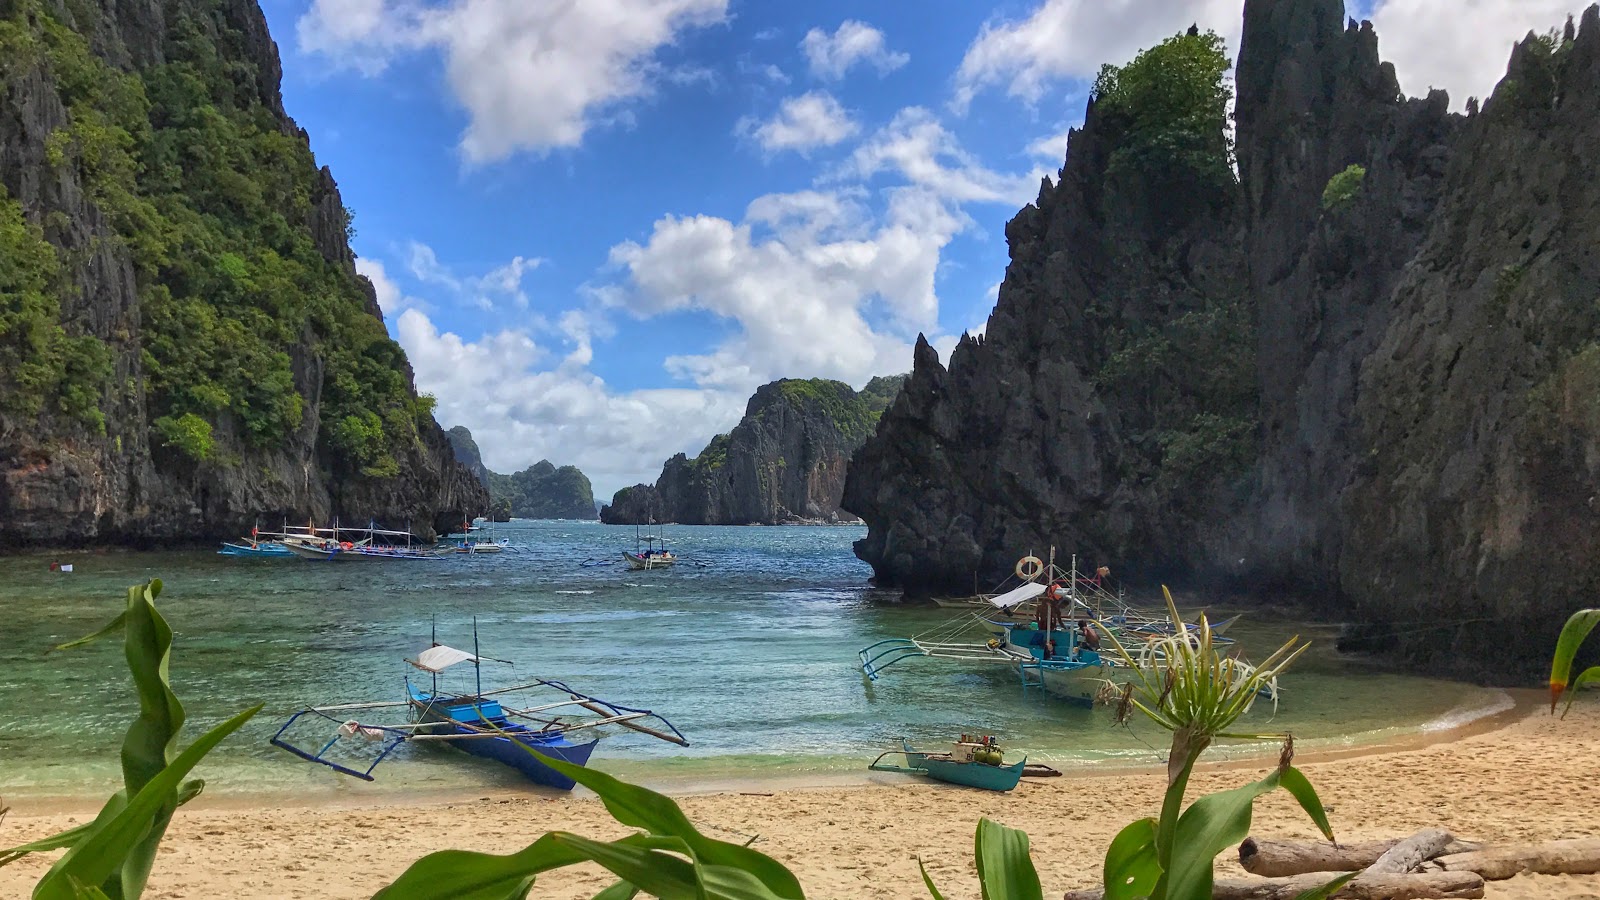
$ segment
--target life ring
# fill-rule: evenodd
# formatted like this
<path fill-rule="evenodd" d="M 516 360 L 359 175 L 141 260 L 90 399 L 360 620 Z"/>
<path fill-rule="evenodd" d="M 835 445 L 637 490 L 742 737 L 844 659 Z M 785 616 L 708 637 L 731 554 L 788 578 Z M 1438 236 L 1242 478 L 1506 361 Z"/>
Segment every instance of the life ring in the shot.
<path fill-rule="evenodd" d="M 1044 564 L 1039 558 L 1031 555 L 1022 558 L 1017 563 L 1014 571 L 1018 577 L 1030 582 L 1035 581 L 1044 570 Z"/>

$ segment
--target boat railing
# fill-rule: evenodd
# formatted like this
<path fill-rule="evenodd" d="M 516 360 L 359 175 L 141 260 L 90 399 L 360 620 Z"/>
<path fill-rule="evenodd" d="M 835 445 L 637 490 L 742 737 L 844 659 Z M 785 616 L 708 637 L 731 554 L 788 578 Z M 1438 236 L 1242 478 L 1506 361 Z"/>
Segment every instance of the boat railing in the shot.
<path fill-rule="evenodd" d="M 403 743 L 417 737 L 408 730 L 391 726 L 342 723 L 331 738 L 316 751 L 312 752 L 295 745 L 284 736 L 301 717 L 310 714 L 336 722 L 340 721 L 327 713 L 339 708 L 306 708 L 292 714 L 268 742 L 307 761 L 326 766 L 338 772 L 368 781 L 376 780 L 371 773 L 390 753 Z M 358 733 L 375 742 L 380 740 L 384 742 L 365 770 L 360 770 L 326 758 L 326 754 L 344 738 Z"/>

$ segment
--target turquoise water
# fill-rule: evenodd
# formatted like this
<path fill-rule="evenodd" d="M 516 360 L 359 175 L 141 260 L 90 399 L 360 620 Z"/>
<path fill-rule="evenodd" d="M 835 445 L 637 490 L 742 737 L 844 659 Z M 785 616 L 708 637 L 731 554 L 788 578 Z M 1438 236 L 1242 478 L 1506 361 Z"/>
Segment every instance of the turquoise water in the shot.
<path fill-rule="evenodd" d="M 378 770 L 379 782 L 368 786 L 296 760 L 266 742 L 281 721 L 300 705 L 400 698 L 405 657 L 426 646 L 435 619 L 440 641 L 470 648 L 472 616 L 477 616 L 484 655 L 516 661 L 513 667 L 485 667 L 486 686 L 537 676 L 565 680 L 581 691 L 666 714 L 693 742 L 686 749 L 630 734 L 602 741 L 595 765 L 657 784 L 861 773 L 873 753 L 901 736 L 932 744 L 962 732 L 993 733 L 1007 746 L 1062 765 L 1146 764 L 1159 761 L 1164 736 L 1146 724 L 1114 728 L 1106 711 L 1082 709 L 1020 687 L 1014 671 L 921 659 L 898 665 L 875 684 L 864 684 L 854 654 L 866 644 L 936 628 L 955 612 L 905 604 L 865 583 L 870 571 L 849 552 L 863 529 L 846 527 L 667 527 L 668 542 L 687 562 L 673 570 L 637 572 L 578 564 L 633 548 L 633 529 L 575 522 L 516 522 L 496 528 L 522 552 L 427 562 L 318 563 L 299 560 L 235 560 L 201 552 L 109 553 L 62 556 L 76 571 L 52 574 L 45 556 L 0 558 L 0 577 L 8 587 L 0 652 L 0 796 L 74 796 L 105 793 L 118 779 L 116 752 L 133 702 L 118 641 L 45 656 L 45 648 L 93 631 L 120 610 L 127 585 L 157 576 L 166 583 L 159 605 L 176 634 L 171 677 L 190 714 L 190 733 L 253 703 L 266 702 L 264 713 L 218 750 L 202 769 L 213 792 L 266 793 L 320 789 L 356 792 L 516 784 L 506 769 L 438 747 L 407 747 Z M 1284 682 L 1285 699 L 1275 718 L 1265 703 L 1246 722 L 1261 730 L 1292 730 L 1303 746 L 1366 742 L 1420 730 L 1493 701 L 1495 695 L 1469 686 L 1386 673 L 1332 653 L 1332 631 L 1252 612 L 1232 633 L 1261 657 L 1296 630 L 1318 642 Z"/>

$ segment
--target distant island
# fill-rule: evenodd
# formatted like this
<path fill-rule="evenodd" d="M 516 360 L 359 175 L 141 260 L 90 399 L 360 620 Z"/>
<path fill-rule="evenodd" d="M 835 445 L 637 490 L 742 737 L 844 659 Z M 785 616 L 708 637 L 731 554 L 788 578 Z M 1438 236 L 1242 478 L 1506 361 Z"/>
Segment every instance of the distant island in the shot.
<path fill-rule="evenodd" d="M 872 435 L 883 412 L 898 394 L 906 376 L 873 377 L 859 393 L 843 382 L 825 379 L 783 379 L 761 386 L 749 400 L 744 417 L 730 432 L 716 436 L 692 459 L 680 453 L 667 460 L 655 485 L 639 484 L 619 490 L 599 514 L 602 521 L 613 525 L 669 521 L 687 524 L 768 524 L 857 521 L 839 506 L 850 456 Z"/>
<path fill-rule="evenodd" d="M 489 517 L 495 521 L 508 521 L 511 517 L 539 519 L 595 519 L 597 508 L 590 481 L 580 469 L 571 465 L 558 467 L 548 460 L 542 460 L 523 470 L 509 475 L 490 471 L 482 461 L 480 451 L 469 429 L 456 425 L 446 432 L 457 458 L 489 490 L 490 500 Z"/>

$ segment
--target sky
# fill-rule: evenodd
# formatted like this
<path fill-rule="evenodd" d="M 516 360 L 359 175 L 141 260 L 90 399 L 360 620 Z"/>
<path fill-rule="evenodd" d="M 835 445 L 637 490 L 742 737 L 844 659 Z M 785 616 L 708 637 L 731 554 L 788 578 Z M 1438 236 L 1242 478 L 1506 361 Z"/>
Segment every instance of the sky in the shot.
<path fill-rule="evenodd" d="M 470 427 L 490 468 L 509 473 L 541 459 L 582 467 L 602 500 L 629 483 L 653 482 L 670 454 L 695 452 L 736 423 L 755 387 L 781 377 L 830 377 L 861 388 L 871 376 L 908 372 L 919 332 L 946 356 L 963 331 L 981 333 L 1008 263 L 1003 226 L 1062 165 L 1068 128 L 1080 124 L 1090 82 L 1103 62 L 1119 63 L 1195 22 L 1238 46 L 1241 0 L 1070 0 L 760 3 L 749 0 L 261 0 L 284 63 L 283 97 L 355 214 L 357 268 L 374 282 L 389 332 L 407 351 L 420 390 L 434 395 L 441 425 Z M 1408 95 L 1446 87 L 1456 108 L 1493 90 L 1516 38 L 1561 24 L 1577 0 L 1347 0 L 1350 15 L 1371 19 Z"/>

